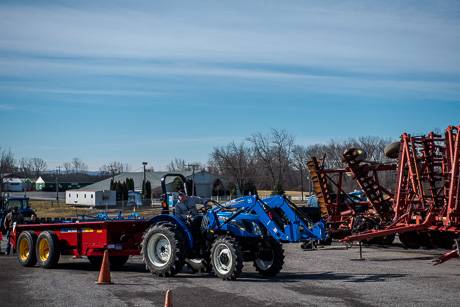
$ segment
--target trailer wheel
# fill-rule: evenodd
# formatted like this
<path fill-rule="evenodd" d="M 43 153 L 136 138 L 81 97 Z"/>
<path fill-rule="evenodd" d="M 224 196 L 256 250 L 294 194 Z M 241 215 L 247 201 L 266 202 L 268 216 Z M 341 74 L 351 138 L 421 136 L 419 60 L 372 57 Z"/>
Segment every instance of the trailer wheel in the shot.
<path fill-rule="evenodd" d="M 267 242 L 260 252 L 258 257 L 254 261 L 254 265 L 256 269 L 260 274 L 264 276 L 271 277 L 276 276 L 281 270 L 283 266 L 284 262 L 284 251 L 281 244 L 273 240 Z"/>
<path fill-rule="evenodd" d="M 142 244 L 141 254 L 144 262 L 148 270 L 153 274 L 162 277 L 166 277 L 173 276 L 180 272 L 185 262 L 185 250 L 184 243 L 178 230 L 175 230 L 175 226 L 164 224 L 162 225 L 152 225 L 144 234 Z"/>
<path fill-rule="evenodd" d="M 241 251 L 238 242 L 234 238 L 227 236 L 221 236 L 215 240 L 212 246 L 211 251 L 211 261 L 213 270 L 217 276 L 225 280 L 234 280 L 241 274 L 243 266 L 243 259 Z"/>
<path fill-rule="evenodd" d="M 58 240 L 56 234 L 52 231 L 42 231 L 38 237 L 36 244 L 36 257 L 39 265 L 44 268 L 51 268 L 55 267 L 59 260 L 60 256 L 60 252 L 58 244 Z"/>
<path fill-rule="evenodd" d="M 35 265 L 37 261 L 35 250 L 35 243 L 37 239 L 35 232 L 29 231 L 24 231 L 20 233 L 17 242 L 17 246 L 18 254 L 17 258 L 19 263 L 23 266 L 27 267 L 31 267 Z"/>

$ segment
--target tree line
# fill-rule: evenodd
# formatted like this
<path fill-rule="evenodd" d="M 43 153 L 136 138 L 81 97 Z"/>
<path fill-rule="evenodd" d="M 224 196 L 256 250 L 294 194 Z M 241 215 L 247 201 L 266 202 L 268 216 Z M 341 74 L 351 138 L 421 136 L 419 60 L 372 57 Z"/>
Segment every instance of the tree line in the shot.
<path fill-rule="evenodd" d="M 240 143 L 232 142 L 224 146 L 215 147 L 211 153 L 208 165 L 209 170 L 229 179 L 231 188 L 237 194 L 246 194 L 253 193 L 257 190 L 270 190 L 277 194 L 281 194 L 286 190 L 309 190 L 309 186 L 307 163 L 313 156 L 324 160 L 324 168 L 341 168 L 346 166 L 342 163 L 342 155 L 348 148 L 362 148 L 367 154 L 367 159 L 378 162 L 386 161 L 383 152 L 385 146 L 392 142 L 392 140 L 371 136 L 347 139 L 343 141 L 332 140 L 325 144 L 301 145 L 295 144 L 295 137 L 285 130 L 272 129 L 270 133 L 264 134 L 260 132 L 253 134 Z M 382 179 L 383 185 L 392 186 L 394 179 L 391 174 L 385 174 Z M 353 186 L 353 180 L 346 178 L 345 185 Z"/>
<path fill-rule="evenodd" d="M 383 150 L 385 146 L 394 140 L 370 136 L 346 139 L 342 141 L 332 140 L 328 143 L 307 145 L 300 145 L 295 143 L 295 136 L 284 130 L 271 129 L 268 133 L 257 132 L 249 136 L 240 142 L 231 142 L 226 145 L 214 147 L 210 154 L 207 164 L 197 162 L 189 163 L 185 159 L 175 158 L 167 166 L 168 172 L 178 172 L 206 170 L 221 176 L 227 180 L 227 189 L 223 192 L 223 184 L 219 181 L 218 194 L 227 193 L 235 195 L 254 193 L 258 190 L 270 190 L 276 193 L 282 193 L 286 190 L 309 190 L 307 163 L 313 156 L 323 160 L 325 168 L 343 168 L 342 155 L 345 150 L 354 147 L 363 149 L 367 154 L 367 159 L 379 162 L 385 161 Z M 0 183 L 6 173 L 19 172 L 26 177 L 33 176 L 37 177 L 48 169 L 46 161 L 37 157 L 28 159 L 24 158 L 16 160 L 11 150 L 0 149 Z M 98 169 L 103 174 L 114 176 L 130 170 L 129 164 L 117 161 L 113 161 L 102 166 Z M 63 164 L 63 172 L 68 173 L 84 172 L 88 170 L 88 165 L 78 158 L 73 158 L 72 160 Z M 394 180 L 391 174 L 385 174 L 381 182 L 391 188 Z M 143 195 L 151 195 L 151 185 L 147 187 L 149 183 L 143 183 Z M 123 183 L 112 182 L 110 186 L 118 190 L 123 191 Z M 124 191 L 119 193 L 125 197 Z M 128 183 L 125 182 L 129 191 Z"/>

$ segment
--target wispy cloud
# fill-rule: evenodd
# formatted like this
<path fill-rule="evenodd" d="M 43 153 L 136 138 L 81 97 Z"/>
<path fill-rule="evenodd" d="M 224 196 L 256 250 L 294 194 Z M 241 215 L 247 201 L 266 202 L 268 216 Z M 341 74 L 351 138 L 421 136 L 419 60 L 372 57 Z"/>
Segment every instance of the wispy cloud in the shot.
<path fill-rule="evenodd" d="M 411 5 L 395 7 L 377 3 L 373 5 L 353 4 L 342 5 L 338 2 L 322 7 L 313 4 L 285 3 L 280 8 L 275 1 L 256 1 L 250 4 L 245 2 L 219 5 L 198 4 L 191 7 L 183 3 L 138 9 L 134 5 L 126 7 L 104 8 L 78 8 L 59 6 L 6 6 L 0 11 L 1 50 L 22 51 L 65 56 L 75 56 L 137 58 L 211 59 L 224 61 L 263 62 L 307 65 L 319 65 L 323 67 L 350 68 L 363 71 L 435 71 L 447 72 L 458 71 L 460 63 L 458 56 L 454 51 L 460 47 L 459 21 L 454 18 L 439 18 L 435 5 L 419 9 L 411 9 Z M 458 9 L 458 3 L 452 2 L 453 7 Z"/>
<path fill-rule="evenodd" d="M 12 105 L 8 104 L 1 104 L 0 102 L 0 110 L 4 111 L 8 111 L 13 110 L 16 108 Z"/>

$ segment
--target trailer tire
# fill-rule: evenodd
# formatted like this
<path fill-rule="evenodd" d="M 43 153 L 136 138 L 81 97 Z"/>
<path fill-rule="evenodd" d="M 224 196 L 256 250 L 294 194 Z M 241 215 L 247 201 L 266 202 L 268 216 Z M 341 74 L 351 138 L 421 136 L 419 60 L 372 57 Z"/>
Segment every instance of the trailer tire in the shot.
<path fill-rule="evenodd" d="M 269 277 L 273 277 L 277 275 L 281 270 L 283 266 L 284 262 L 284 251 L 281 244 L 273 240 L 267 242 L 264 248 L 266 250 L 261 252 L 265 255 L 259 255 L 259 257 L 254 260 L 254 266 L 259 273 L 264 276 Z"/>
<path fill-rule="evenodd" d="M 42 267 L 47 269 L 55 267 L 59 260 L 60 256 L 60 251 L 56 234 L 52 231 L 42 231 L 38 237 L 36 243 L 36 257 L 38 264 Z"/>
<path fill-rule="evenodd" d="M 37 262 L 35 251 L 35 244 L 37 239 L 37 235 L 32 231 L 24 231 L 20 233 L 17 242 L 17 248 L 18 254 L 17 259 L 20 264 L 25 267 L 30 267 L 34 266 Z"/>
<path fill-rule="evenodd" d="M 160 225 L 153 225 L 144 233 L 141 245 L 141 253 L 143 261 L 149 271 L 153 274 L 160 277 L 167 277 L 176 275 L 183 267 L 185 263 L 185 246 L 180 232 L 171 224 L 164 224 Z"/>
<path fill-rule="evenodd" d="M 224 280 L 236 280 L 236 278 L 240 276 L 243 266 L 243 257 L 238 243 L 235 238 L 228 236 L 221 236 L 216 239 L 213 244 L 211 250 L 211 261 L 213 270 L 216 275 Z"/>

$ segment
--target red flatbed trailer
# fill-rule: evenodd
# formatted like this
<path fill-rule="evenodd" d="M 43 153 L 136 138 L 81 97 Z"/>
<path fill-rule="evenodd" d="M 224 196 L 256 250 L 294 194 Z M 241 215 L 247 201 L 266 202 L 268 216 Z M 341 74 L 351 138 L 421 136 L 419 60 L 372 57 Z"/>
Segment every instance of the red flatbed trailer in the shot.
<path fill-rule="evenodd" d="M 57 264 L 60 255 L 72 255 L 76 257 L 87 256 L 92 263 L 97 264 L 101 261 L 104 251 L 108 249 L 111 259 L 118 260 L 123 265 L 131 255 L 139 255 L 142 238 L 144 232 L 149 225 L 148 220 L 124 219 L 126 220 L 87 221 L 65 222 L 38 224 L 27 224 L 17 225 L 14 230 L 11 240 L 13 247 L 17 252 L 19 262 L 24 266 L 33 266 L 38 262 L 41 267 L 50 268 Z"/>

